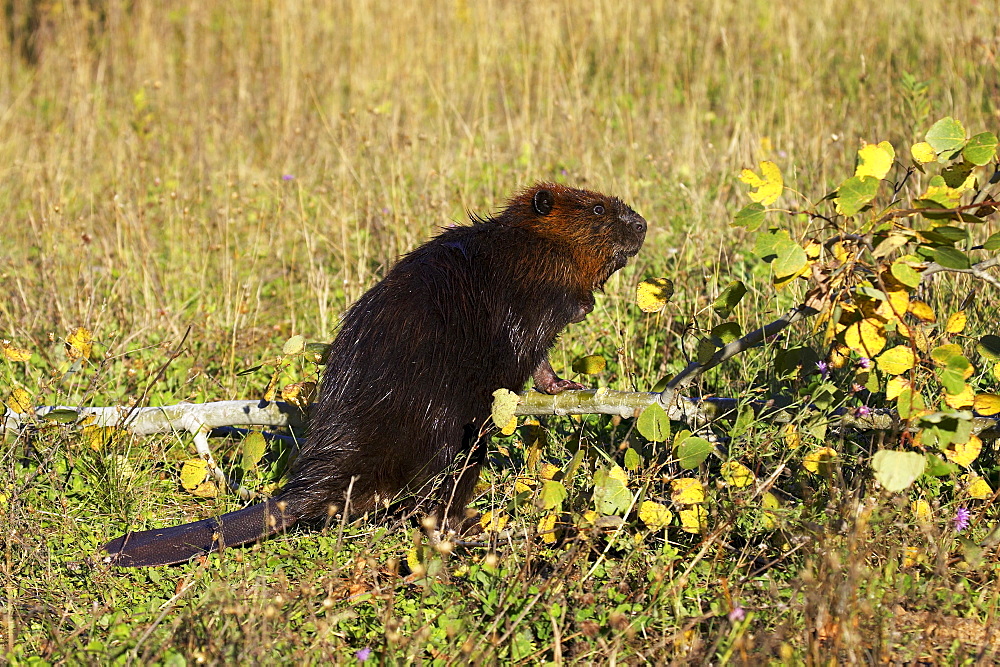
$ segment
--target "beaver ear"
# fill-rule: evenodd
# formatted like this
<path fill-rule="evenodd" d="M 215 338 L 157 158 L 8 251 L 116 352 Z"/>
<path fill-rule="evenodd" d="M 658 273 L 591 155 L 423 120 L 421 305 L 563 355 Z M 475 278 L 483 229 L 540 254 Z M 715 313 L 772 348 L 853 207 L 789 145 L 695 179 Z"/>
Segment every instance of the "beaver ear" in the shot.
<path fill-rule="evenodd" d="M 551 212 L 554 202 L 554 198 L 551 191 L 542 189 L 536 192 L 533 198 L 533 208 L 538 214 L 544 216 Z"/>

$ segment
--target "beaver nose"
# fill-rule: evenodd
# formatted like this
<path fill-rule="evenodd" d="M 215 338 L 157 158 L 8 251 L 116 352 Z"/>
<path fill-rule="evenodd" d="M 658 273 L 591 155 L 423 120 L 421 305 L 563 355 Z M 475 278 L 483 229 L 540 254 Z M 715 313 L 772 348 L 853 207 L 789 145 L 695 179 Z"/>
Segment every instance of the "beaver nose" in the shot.
<path fill-rule="evenodd" d="M 647 222 L 638 214 L 630 211 L 626 216 L 624 221 L 631 226 L 637 235 L 644 236 L 647 230 Z"/>

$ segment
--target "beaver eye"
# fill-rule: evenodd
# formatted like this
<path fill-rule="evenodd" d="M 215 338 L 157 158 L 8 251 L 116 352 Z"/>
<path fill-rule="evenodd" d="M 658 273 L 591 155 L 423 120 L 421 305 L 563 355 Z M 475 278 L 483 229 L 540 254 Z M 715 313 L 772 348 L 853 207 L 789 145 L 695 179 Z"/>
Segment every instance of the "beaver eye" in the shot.
<path fill-rule="evenodd" d="M 604 214 L 605 210 L 603 206 L 599 204 L 595 206 L 593 210 L 594 214 L 599 216 Z"/>

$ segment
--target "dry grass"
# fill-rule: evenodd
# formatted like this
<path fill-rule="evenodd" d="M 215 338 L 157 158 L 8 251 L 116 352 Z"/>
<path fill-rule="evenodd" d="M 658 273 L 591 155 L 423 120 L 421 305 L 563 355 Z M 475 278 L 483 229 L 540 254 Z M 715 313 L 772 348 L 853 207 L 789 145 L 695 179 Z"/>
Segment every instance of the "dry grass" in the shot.
<path fill-rule="evenodd" d="M 136 397 L 190 325 L 187 351 L 150 396 L 152 402 L 245 398 L 258 393 L 268 378 L 235 374 L 268 358 L 291 333 L 327 340 L 340 314 L 397 256 L 469 211 L 494 211 L 514 188 L 547 178 L 613 192 L 632 202 L 652 224 L 649 240 L 636 266 L 615 279 L 589 322 L 572 327 L 557 352 L 557 366 L 581 350 L 614 356 L 623 346 L 643 388 L 683 362 L 676 334 L 732 278 L 752 275 L 751 241 L 727 225 L 742 196 L 734 173 L 766 157 L 780 163 L 791 186 L 817 199 L 849 172 L 858 140 L 888 139 L 902 150 L 929 121 L 952 114 L 977 131 L 1000 126 L 1000 35 L 994 3 L 835 2 L 623 2 L 515 1 L 245 3 L 8 2 L 0 19 L 0 158 L 0 334 L 38 354 L 28 367 L 8 365 L 4 377 L 31 390 L 38 402 L 122 403 Z M 304 534 L 297 560 L 274 544 L 259 569 L 230 561 L 220 566 L 232 579 L 201 567 L 121 577 L 66 565 L 122 525 L 99 511 L 80 469 L 87 457 L 70 439 L 10 445 L 2 463 L 16 482 L 4 528 L 6 550 L 5 639 L 12 652 L 16 630 L 24 638 L 17 660 L 33 654 L 76 662 L 174 659 L 345 660 L 364 644 L 416 662 L 458 659 L 468 638 L 516 643 L 524 627 L 535 633 L 523 660 L 757 659 L 786 649 L 799 659 L 951 656 L 926 643 L 907 647 L 897 626 L 926 612 L 915 608 L 893 618 L 881 606 L 898 574 L 844 565 L 858 552 L 889 560 L 909 537 L 888 539 L 865 523 L 819 541 L 743 591 L 760 609 L 756 626 L 727 625 L 718 583 L 745 576 L 722 550 L 678 583 L 690 543 L 623 556 L 595 582 L 586 550 L 566 560 L 516 547 L 499 573 L 474 561 L 470 575 L 492 584 L 430 583 L 413 593 L 372 548 L 406 549 L 408 537 L 357 535 L 349 545 Z M 671 274 L 679 288 L 672 321 L 639 320 L 628 302 L 636 276 Z M 103 360 L 85 377 L 68 377 L 60 340 L 77 325 L 95 331 Z M 625 631 L 601 596 L 608 581 L 628 581 L 640 592 L 628 602 L 653 610 L 646 626 Z M 183 499 L 152 497 L 136 485 L 138 515 L 160 525 L 168 515 L 214 510 Z M 984 598 L 943 601 L 933 613 L 993 619 L 996 586 L 984 584 Z M 939 567 L 909 581 L 899 604 L 961 583 Z M 154 451 L 139 467 L 170 490 L 155 463 L 183 457 L 184 445 L 131 443 Z M 834 523 L 810 494 L 789 540 Z M 453 634 L 448 614 L 462 602 L 468 614 L 491 614 Z M 351 584 L 374 592 L 370 609 L 343 601 Z M 748 383 L 759 368 L 747 361 L 721 384 Z M 560 436 L 601 440 L 611 427 L 603 423 Z M 895 525 L 897 508 L 880 505 L 874 513 L 912 538 L 915 528 Z M 774 297 L 758 291 L 749 314 L 762 320 Z M 606 610 L 589 624 L 570 615 L 589 603 Z M 905 72 L 930 85 L 923 97 L 900 83 Z M 557 572 L 569 582 L 557 590 L 539 573 Z M 477 654 L 483 659 L 514 659 L 501 647 Z M 947 519 L 942 517 L 930 540 L 947 539 Z M 537 592 L 540 585 L 545 606 L 524 608 Z M 609 381 L 625 388 L 624 371 Z"/>

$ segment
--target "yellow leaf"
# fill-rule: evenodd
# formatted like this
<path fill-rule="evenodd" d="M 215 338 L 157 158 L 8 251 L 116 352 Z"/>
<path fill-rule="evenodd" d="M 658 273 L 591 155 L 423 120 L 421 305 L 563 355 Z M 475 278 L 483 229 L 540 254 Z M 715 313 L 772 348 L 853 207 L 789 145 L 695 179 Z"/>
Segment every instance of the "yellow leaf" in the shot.
<path fill-rule="evenodd" d="M 969 473 L 962 478 L 967 482 L 966 494 L 972 498 L 983 500 L 990 498 L 993 494 L 993 490 L 986 480 L 973 473 Z"/>
<path fill-rule="evenodd" d="M 672 481 L 672 487 L 671 500 L 675 503 L 683 505 L 690 505 L 704 502 L 705 496 L 703 486 L 699 480 L 692 478 L 680 478 Z"/>
<path fill-rule="evenodd" d="M 929 305 L 921 301 L 914 300 L 910 302 L 908 312 L 909 312 L 919 319 L 925 322 L 936 322 L 936 315 Z"/>
<path fill-rule="evenodd" d="M 837 369 L 845 367 L 849 359 L 849 350 L 846 346 L 838 345 L 832 349 L 829 355 L 828 360 L 830 367 Z"/>
<path fill-rule="evenodd" d="M 897 331 L 903 336 L 910 339 L 919 351 L 928 352 L 930 347 L 930 340 L 927 334 L 929 327 L 926 325 L 907 325 L 900 321 L 897 324 Z"/>
<path fill-rule="evenodd" d="M 963 467 L 969 467 L 975 460 L 981 452 L 982 442 L 980 438 L 975 435 L 970 435 L 968 443 L 954 443 L 943 451 L 947 459 Z"/>
<path fill-rule="evenodd" d="M 66 344 L 67 355 L 72 359 L 88 359 L 91 353 L 93 340 L 93 335 L 89 330 L 83 327 L 78 327 L 74 332 L 67 337 Z"/>
<path fill-rule="evenodd" d="M 889 289 L 885 292 L 887 299 L 879 303 L 874 312 L 887 321 L 898 321 L 900 317 L 906 314 L 909 306 L 909 294 L 905 287 L 897 283 L 888 283 L 887 288 L 890 286 L 895 289 Z"/>
<path fill-rule="evenodd" d="M 305 382 L 291 383 L 281 388 L 281 395 L 283 400 L 302 409 L 306 408 L 314 401 L 316 392 L 316 382 L 306 381 Z"/>
<path fill-rule="evenodd" d="M 973 406 L 975 398 L 973 388 L 968 384 L 964 384 L 961 392 L 953 395 L 946 392 L 944 398 L 947 405 L 955 409 L 961 409 Z"/>
<path fill-rule="evenodd" d="M 6 402 L 7 407 L 16 414 L 27 414 L 31 412 L 32 408 L 32 399 L 31 394 L 21 387 L 14 387 L 11 392 Z"/>
<path fill-rule="evenodd" d="M 538 532 L 541 534 L 541 538 L 544 543 L 554 543 L 556 540 L 556 536 L 554 530 L 557 518 L 557 514 L 548 514 L 541 519 L 537 525 Z"/>
<path fill-rule="evenodd" d="M 891 400 L 895 399 L 905 390 L 913 388 L 909 380 L 901 377 L 893 377 L 887 382 L 886 395 L 887 400 Z"/>
<path fill-rule="evenodd" d="M 782 428 L 782 434 L 787 447 L 790 449 L 795 449 L 801 446 L 801 437 L 795 424 L 791 423 L 787 423 Z"/>
<path fill-rule="evenodd" d="M 582 521 L 584 525 L 592 525 L 601 517 L 596 511 L 592 510 L 586 510 L 581 516 Z"/>
<path fill-rule="evenodd" d="M 199 458 L 197 459 L 190 459 L 183 462 L 180 474 L 181 483 L 184 489 L 190 491 L 194 491 L 201 483 L 205 481 L 208 474 L 208 463 L 204 460 Z"/>
<path fill-rule="evenodd" d="M 490 510 L 482 514 L 480 520 L 480 524 L 484 531 L 489 532 L 498 532 L 504 529 L 508 522 L 509 518 L 506 514 Z"/>
<path fill-rule="evenodd" d="M 776 289 L 780 290 L 792 283 L 795 279 L 810 274 L 812 263 L 807 261 L 800 269 L 789 275 L 783 276 L 774 275 L 772 282 Z"/>
<path fill-rule="evenodd" d="M 704 533 L 707 523 L 707 512 L 703 506 L 699 505 L 693 505 L 679 511 L 679 516 L 681 523 L 681 528 L 686 532 L 697 534 Z"/>
<path fill-rule="evenodd" d="M 916 162 L 923 164 L 934 162 L 937 158 L 936 153 L 929 143 L 925 142 L 921 142 L 914 144 L 911 148 L 911 155 Z"/>
<path fill-rule="evenodd" d="M 891 159 L 895 160 L 895 152 L 893 146 L 887 141 L 884 140 L 878 143 L 878 147 L 879 147 L 889 155 Z"/>
<path fill-rule="evenodd" d="M 112 426 L 108 427 L 92 426 L 84 426 L 81 430 L 82 438 L 92 450 L 100 451 L 114 445 L 117 442 L 128 432 L 123 429 L 117 428 Z"/>
<path fill-rule="evenodd" d="M 219 489 L 214 480 L 206 480 L 190 490 L 190 493 L 198 497 L 211 498 L 217 497 L 219 494 Z"/>
<path fill-rule="evenodd" d="M 817 260 L 820 256 L 822 248 L 822 244 L 817 240 L 811 237 L 803 246 L 806 256 L 810 260 Z"/>
<path fill-rule="evenodd" d="M 627 486 L 628 482 L 628 476 L 625 470 L 620 466 L 614 464 L 608 472 L 608 478 L 620 481 L 623 485 Z"/>
<path fill-rule="evenodd" d="M 539 478 L 546 480 L 553 480 L 560 471 L 559 467 L 551 463 L 546 462 L 542 464 L 538 473 Z"/>
<path fill-rule="evenodd" d="M 919 548 L 912 546 L 906 546 L 904 551 L 903 562 L 903 567 L 908 568 L 922 563 L 926 561 L 926 556 Z"/>
<path fill-rule="evenodd" d="M 762 176 L 759 176 L 750 169 L 743 169 L 739 177 L 741 181 L 757 189 L 749 194 L 750 199 L 765 206 L 773 204 L 779 197 L 783 190 L 783 180 L 780 170 L 776 164 L 770 161 L 763 161 L 759 163 Z"/>
<path fill-rule="evenodd" d="M 833 245 L 832 250 L 834 258 L 841 263 L 847 262 L 851 255 L 847 250 L 842 242 L 838 241 Z"/>
<path fill-rule="evenodd" d="M 855 176 L 859 178 L 870 176 L 874 177 L 879 180 L 884 179 L 892 165 L 894 155 L 887 151 L 883 144 L 866 144 L 858 151 L 859 159 L 859 163 L 856 170 Z"/>
<path fill-rule="evenodd" d="M 888 350 L 877 357 L 876 361 L 880 369 L 884 372 L 890 375 L 900 375 L 913 368 L 916 364 L 917 358 L 913 351 L 906 345 L 898 345 Z"/>
<path fill-rule="evenodd" d="M 639 517 L 650 529 L 657 530 L 665 527 L 671 522 L 672 514 L 666 506 L 660 503 L 652 501 L 643 501 L 639 508 Z"/>
<path fill-rule="evenodd" d="M 517 426 L 517 416 L 512 416 L 505 426 L 500 429 L 500 433 L 505 436 L 509 436 L 513 434 L 516 430 Z"/>
<path fill-rule="evenodd" d="M 281 368 L 276 369 L 271 378 L 263 393 L 263 400 L 269 402 L 274 401 L 277 395 L 278 385 L 281 374 Z"/>
<path fill-rule="evenodd" d="M 873 358 L 883 349 L 886 343 L 886 339 L 884 323 L 876 319 L 867 318 L 851 324 L 844 330 L 844 344 L 864 357 Z"/>
<path fill-rule="evenodd" d="M 512 419 L 515 419 L 515 411 L 518 404 L 519 398 L 517 394 L 505 388 L 500 388 L 493 392 L 493 401 L 491 409 L 491 414 L 493 422 L 506 435 L 512 434 L 513 430 L 506 432 L 506 430 L 511 428 L 510 423 Z"/>
<path fill-rule="evenodd" d="M 989 416 L 1000 413 L 1000 395 L 984 393 L 976 396 L 973 403 L 975 411 L 984 416 Z"/>
<path fill-rule="evenodd" d="M 8 340 L 2 340 L 0 343 L 0 349 L 4 358 L 15 362 L 25 362 L 30 360 L 31 356 L 30 351 L 16 347 Z"/>
<path fill-rule="evenodd" d="M 838 455 L 836 451 L 829 447 L 820 447 L 808 454 L 803 461 L 803 466 L 809 471 L 815 474 L 820 474 L 827 475 L 832 471 L 831 463 L 836 459 Z"/>
<path fill-rule="evenodd" d="M 652 278 L 644 280 L 637 285 L 636 290 L 636 301 L 638 305 L 643 312 L 656 312 L 662 309 L 668 303 L 674 292 L 674 285 L 672 281 L 667 278 Z"/>
<path fill-rule="evenodd" d="M 910 507 L 913 514 L 916 520 L 922 523 L 928 523 L 932 520 L 933 516 L 929 503 L 926 500 L 918 499 L 911 502 Z"/>
<path fill-rule="evenodd" d="M 529 478 L 519 477 L 514 481 L 514 488 L 515 494 L 518 494 L 532 491 L 535 484 L 535 481 Z"/>
<path fill-rule="evenodd" d="M 964 311 L 958 311 L 950 315 L 945 326 L 945 331 L 948 333 L 959 333 L 963 331 L 967 321 L 967 317 Z"/>
<path fill-rule="evenodd" d="M 780 505 L 778 498 L 770 492 L 765 492 L 762 496 L 761 501 L 761 505 L 764 510 L 761 519 L 761 523 L 764 530 L 774 530 L 778 525 L 777 514 L 769 510 L 779 509 Z"/>
<path fill-rule="evenodd" d="M 426 570 L 422 562 L 424 558 L 423 548 L 422 544 L 417 546 L 414 546 L 409 549 L 406 556 L 407 565 L 411 572 L 424 574 Z"/>
<path fill-rule="evenodd" d="M 730 461 L 722 464 L 721 469 L 721 474 L 725 482 L 730 485 L 740 488 L 746 487 L 753 483 L 756 479 L 752 471 L 744 465 L 736 461 Z"/>

